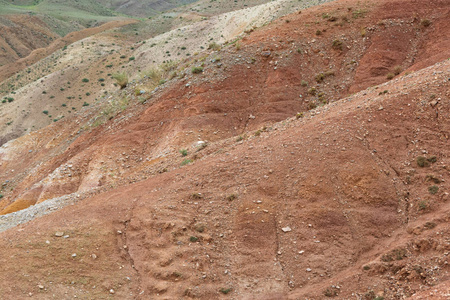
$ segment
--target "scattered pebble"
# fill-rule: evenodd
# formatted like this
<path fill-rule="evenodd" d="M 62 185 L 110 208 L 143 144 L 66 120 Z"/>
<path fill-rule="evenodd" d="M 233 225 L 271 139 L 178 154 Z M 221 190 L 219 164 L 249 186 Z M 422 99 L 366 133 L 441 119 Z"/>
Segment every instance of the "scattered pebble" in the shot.
<path fill-rule="evenodd" d="M 282 230 L 284 232 L 289 232 L 293 230 L 288 226 L 287 227 L 283 227 Z"/>

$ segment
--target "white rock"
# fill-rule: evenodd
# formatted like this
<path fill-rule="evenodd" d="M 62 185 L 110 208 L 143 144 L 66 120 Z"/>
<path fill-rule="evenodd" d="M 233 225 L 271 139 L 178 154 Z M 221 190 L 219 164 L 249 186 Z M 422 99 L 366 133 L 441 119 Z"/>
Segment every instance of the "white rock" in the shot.
<path fill-rule="evenodd" d="M 282 230 L 284 232 L 290 232 L 292 230 L 288 225 L 287 227 L 283 227 Z"/>

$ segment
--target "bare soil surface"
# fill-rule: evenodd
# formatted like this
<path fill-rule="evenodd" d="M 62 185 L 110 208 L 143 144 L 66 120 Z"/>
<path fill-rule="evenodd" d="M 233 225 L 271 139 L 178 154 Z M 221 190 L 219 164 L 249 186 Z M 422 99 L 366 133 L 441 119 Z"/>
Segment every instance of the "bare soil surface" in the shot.
<path fill-rule="evenodd" d="M 0 229 L 0 261 L 2 265 L 0 294 L 5 298 L 67 299 L 71 298 L 164 299 L 368 299 L 448 299 L 449 273 L 449 143 L 450 81 L 448 1 L 381 1 L 365 4 L 349 0 L 333 2 L 297 12 L 247 34 L 241 41 L 218 50 L 208 50 L 176 69 L 178 75 L 151 92 L 135 93 L 150 83 L 149 77 L 78 111 L 78 113 L 4 144 L 0 149 L 0 178 L 2 185 Z M 122 104 L 118 99 L 128 99 L 128 108 L 107 116 L 104 107 Z M 204 68 L 199 74 L 192 74 L 191 66 Z"/>

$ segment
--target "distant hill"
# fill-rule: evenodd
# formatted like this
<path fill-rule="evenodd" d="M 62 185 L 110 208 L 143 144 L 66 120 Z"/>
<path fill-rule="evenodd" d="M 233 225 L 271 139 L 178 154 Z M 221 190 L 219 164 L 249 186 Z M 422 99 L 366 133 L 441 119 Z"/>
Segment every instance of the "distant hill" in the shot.
<path fill-rule="evenodd" d="M 71 0 L 67 1 L 63 0 L 4 0 L 0 2 L 0 7 L 3 5 L 2 11 L 14 13 L 15 12 L 26 11 L 54 15 L 63 18 L 65 17 L 85 19 L 90 19 L 96 16 L 110 17 L 122 14 L 137 17 L 147 17 L 179 6 L 196 2 L 196 0 L 152 0 L 148 1 L 126 0 L 102 0 L 98 1 L 90 0 Z"/>

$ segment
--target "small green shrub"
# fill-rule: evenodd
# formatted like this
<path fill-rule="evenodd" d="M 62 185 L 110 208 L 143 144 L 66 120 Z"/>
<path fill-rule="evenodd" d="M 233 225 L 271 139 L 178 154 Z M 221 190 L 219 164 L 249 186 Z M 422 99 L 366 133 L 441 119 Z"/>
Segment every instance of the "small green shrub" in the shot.
<path fill-rule="evenodd" d="M 135 57 L 133 56 L 131 57 L 129 57 L 129 61 L 134 61 L 135 59 Z"/>
<path fill-rule="evenodd" d="M 117 83 L 120 87 L 120 89 L 124 89 L 128 84 L 128 75 L 125 73 L 116 73 L 112 75 L 112 78 L 116 80 Z"/>
<path fill-rule="evenodd" d="M 46 110 L 45 111 L 44 109 L 43 114 L 48 115 L 49 112 Z"/>
<path fill-rule="evenodd" d="M 421 167 L 427 167 L 431 164 L 429 163 L 435 163 L 437 161 L 437 157 L 436 156 L 432 156 L 428 158 L 422 156 L 418 156 L 416 160 L 418 166 Z"/>
<path fill-rule="evenodd" d="M 221 288 L 220 291 L 221 293 L 226 294 L 230 293 L 232 290 L 232 288 Z"/>
<path fill-rule="evenodd" d="M 83 77 L 82 82 L 86 83 L 90 81 L 89 80 L 88 78 L 84 78 Z"/>
<path fill-rule="evenodd" d="M 217 51 L 221 49 L 221 46 L 218 44 L 214 42 L 213 42 L 209 44 L 208 48 L 209 50 L 213 50 Z"/>
<path fill-rule="evenodd" d="M 426 210 L 428 207 L 428 203 L 425 201 L 420 201 L 418 204 L 419 211 L 424 210 Z"/>
<path fill-rule="evenodd" d="M 181 165 L 184 166 L 189 164 L 193 161 L 189 159 L 186 159 L 182 161 Z"/>
<path fill-rule="evenodd" d="M 337 39 L 333 41 L 332 44 L 332 48 L 336 50 L 341 50 L 341 52 L 343 48 L 343 44 L 342 41 L 341 41 Z"/>
<path fill-rule="evenodd" d="M 311 87 L 308 91 L 309 94 L 312 95 L 316 95 L 317 91 L 318 90 L 314 87 Z"/>
<path fill-rule="evenodd" d="M 89 106 L 89 103 L 85 102 L 84 102 L 82 106 L 85 107 L 85 106 Z"/>
<path fill-rule="evenodd" d="M 187 156 L 188 154 L 188 153 L 187 149 L 183 149 L 179 150 L 179 151 L 183 157 Z"/>
<path fill-rule="evenodd" d="M 323 82 L 323 81 L 325 77 L 326 76 L 322 73 L 318 73 L 320 74 L 317 74 L 315 78 L 317 80 L 315 81 L 319 83 Z"/>
<path fill-rule="evenodd" d="M 199 240 L 198 237 L 192 236 L 189 238 L 190 242 L 197 242 Z"/>
<path fill-rule="evenodd" d="M 425 179 L 425 181 L 430 181 L 436 184 L 442 183 L 440 182 L 442 181 L 438 178 L 432 175 L 427 175 Z"/>
<path fill-rule="evenodd" d="M 308 109 L 311 110 L 316 108 L 317 106 L 317 104 L 315 102 L 311 101 L 308 103 Z"/>
<path fill-rule="evenodd" d="M 430 161 L 428 162 L 435 163 L 437 161 L 437 157 L 436 156 L 432 156 L 426 160 Z"/>
<path fill-rule="evenodd" d="M 203 72 L 203 67 L 193 67 L 191 70 L 193 74 L 198 74 Z"/>
<path fill-rule="evenodd" d="M 437 193 L 439 189 L 439 187 L 435 185 L 428 187 L 428 189 L 429 193 L 433 195 Z"/>

